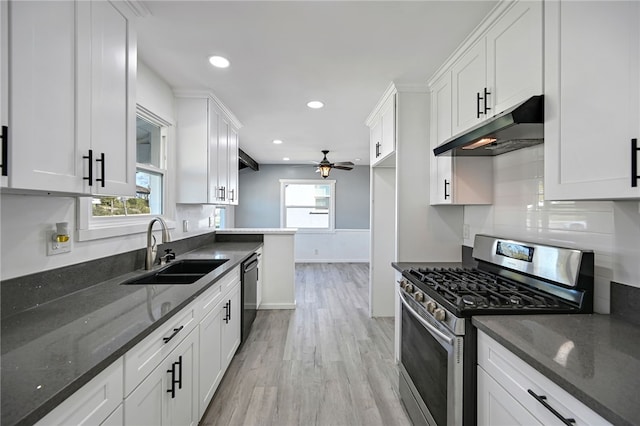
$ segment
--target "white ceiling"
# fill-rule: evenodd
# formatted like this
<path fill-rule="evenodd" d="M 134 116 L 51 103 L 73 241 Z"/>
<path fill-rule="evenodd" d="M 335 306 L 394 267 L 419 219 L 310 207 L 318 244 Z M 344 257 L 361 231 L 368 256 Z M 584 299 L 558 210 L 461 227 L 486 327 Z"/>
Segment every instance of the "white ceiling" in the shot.
<path fill-rule="evenodd" d="M 146 0 L 150 14 L 138 20 L 138 53 L 141 60 L 153 69 L 175 89 L 209 89 L 233 112 L 243 125 L 240 131 L 240 147 L 260 163 L 281 164 L 285 156 L 291 159 L 288 163 L 306 163 L 322 159 L 321 149 L 328 149 L 330 161 L 353 161 L 357 164 L 369 164 L 369 132 L 364 122 L 391 81 L 402 84 L 424 84 L 497 2 L 493 1 L 183 1 Z M 228 69 L 216 69 L 209 65 L 208 57 L 213 54 L 225 56 L 232 62 Z M 312 99 L 324 101 L 325 107 L 319 110 L 308 109 L 305 104 Z M 272 139 L 282 139 L 284 143 L 277 146 L 272 143 Z"/>

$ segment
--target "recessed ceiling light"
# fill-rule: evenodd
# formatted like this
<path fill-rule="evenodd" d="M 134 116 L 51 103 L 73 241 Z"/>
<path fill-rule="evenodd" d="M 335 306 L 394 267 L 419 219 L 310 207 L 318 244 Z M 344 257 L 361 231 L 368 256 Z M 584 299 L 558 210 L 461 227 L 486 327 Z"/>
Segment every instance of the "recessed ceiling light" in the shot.
<path fill-rule="evenodd" d="M 283 157 L 284 162 L 285 161 L 289 161 L 291 159 L 288 157 Z"/>
<path fill-rule="evenodd" d="M 225 68 L 229 67 L 230 63 L 229 60 L 221 56 L 213 56 L 209 57 L 209 62 L 214 66 L 218 68 Z"/>
<path fill-rule="evenodd" d="M 272 142 L 274 143 L 272 144 L 282 144 L 283 142 L 283 141 L 278 139 L 274 139 Z"/>
<path fill-rule="evenodd" d="M 316 109 L 322 108 L 324 106 L 323 102 L 319 101 L 311 101 L 307 103 L 307 105 L 309 108 Z"/>

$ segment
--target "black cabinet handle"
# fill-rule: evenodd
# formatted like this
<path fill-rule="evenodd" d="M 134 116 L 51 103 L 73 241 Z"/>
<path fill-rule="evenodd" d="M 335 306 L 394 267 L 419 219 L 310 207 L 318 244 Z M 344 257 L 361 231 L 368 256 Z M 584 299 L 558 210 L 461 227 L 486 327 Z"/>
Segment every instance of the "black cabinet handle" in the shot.
<path fill-rule="evenodd" d="M 96 162 L 100 162 L 101 164 L 101 178 L 95 178 L 96 182 L 101 182 L 101 187 L 105 187 L 105 157 L 104 153 L 101 153 L 100 158 L 95 160 Z"/>
<path fill-rule="evenodd" d="M 477 112 L 476 118 L 480 118 L 480 116 L 482 113 L 480 110 L 480 102 L 482 98 L 481 97 L 479 92 L 477 92 L 476 103 L 476 114 Z"/>
<path fill-rule="evenodd" d="M 223 319 L 227 325 L 229 321 L 229 302 L 227 302 L 224 306 L 225 311 L 225 315 Z"/>
<path fill-rule="evenodd" d="M 163 337 L 163 341 L 165 344 L 167 343 L 175 337 L 184 327 L 185 326 L 181 326 L 178 328 L 174 328 L 173 331 L 172 335 L 168 337 Z"/>
<path fill-rule="evenodd" d="M 2 133 L 1 137 L 2 141 L 2 155 L 1 159 L 2 163 L 0 166 L 2 169 L 2 176 L 8 176 L 8 151 L 9 131 L 8 126 L 2 126 Z"/>
<path fill-rule="evenodd" d="M 87 159 L 88 161 L 88 177 L 83 177 L 83 180 L 89 180 L 88 185 L 91 186 L 93 185 L 93 152 L 90 148 L 88 151 L 88 155 L 87 156 L 83 156 L 83 159 Z"/>
<path fill-rule="evenodd" d="M 638 146 L 638 139 L 634 138 L 635 139 L 631 139 L 631 187 L 638 187 L 638 180 L 640 177 L 638 174 L 638 153 L 640 149 Z"/>
<path fill-rule="evenodd" d="M 176 382 L 175 375 L 175 363 L 173 363 L 171 369 L 166 371 L 168 372 L 166 373 L 171 373 L 171 388 L 166 391 L 171 394 L 171 398 L 175 398 L 175 386 Z"/>
<path fill-rule="evenodd" d="M 381 152 L 380 147 L 381 149 L 381 144 L 382 143 L 378 142 L 376 144 L 376 158 L 378 158 L 381 154 Z"/>
<path fill-rule="evenodd" d="M 484 89 L 484 98 L 483 96 L 484 102 L 484 114 L 487 115 L 487 112 L 491 110 L 492 109 L 488 107 L 488 95 L 492 94 L 489 92 L 488 91 L 486 87 Z"/>
<path fill-rule="evenodd" d="M 566 418 L 558 412 L 546 402 L 547 397 L 543 395 L 538 395 L 530 389 L 528 389 L 528 393 L 533 396 L 533 397 L 553 414 L 561 421 L 566 425 L 571 426 L 576 423 L 575 419 L 571 418 Z"/>
<path fill-rule="evenodd" d="M 178 368 L 178 381 L 177 381 L 179 390 L 180 389 L 182 389 L 182 357 L 180 354 L 179 359 L 176 363 L 173 364 L 177 364 Z"/>
<path fill-rule="evenodd" d="M 445 178 L 444 183 L 444 199 L 447 200 L 450 196 L 450 195 L 447 191 L 448 188 L 450 184 L 450 182 L 448 182 Z"/>

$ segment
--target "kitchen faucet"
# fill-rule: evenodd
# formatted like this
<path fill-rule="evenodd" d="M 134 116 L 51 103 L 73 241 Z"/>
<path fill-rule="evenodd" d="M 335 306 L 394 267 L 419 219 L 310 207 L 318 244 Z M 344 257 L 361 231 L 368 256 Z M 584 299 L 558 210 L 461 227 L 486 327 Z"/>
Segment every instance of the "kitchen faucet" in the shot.
<path fill-rule="evenodd" d="M 154 262 L 153 250 L 155 245 L 155 237 L 152 244 L 152 230 L 153 226 L 156 221 L 160 222 L 162 229 L 162 243 L 166 243 L 171 241 L 170 234 L 166 222 L 160 217 L 154 217 L 150 222 L 148 226 L 147 233 L 147 241 L 145 263 L 145 269 L 150 270 Z"/>

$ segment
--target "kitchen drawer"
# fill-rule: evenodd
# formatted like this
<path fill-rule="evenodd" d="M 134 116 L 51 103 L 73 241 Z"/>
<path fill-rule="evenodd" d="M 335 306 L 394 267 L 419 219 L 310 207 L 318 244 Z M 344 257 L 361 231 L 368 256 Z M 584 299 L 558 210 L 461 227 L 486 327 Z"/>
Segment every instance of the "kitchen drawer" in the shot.
<path fill-rule="evenodd" d="M 148 374 L 152 372 L 181 341 L 196 327 L 198 322 L 197 309 L 197 301 L 192 303 L 171 318 L 151 334 L 124 355 L 124 369 L 125 377 L 124 381 L 125 397 L 131 393 L 142 381 Z"/>
<path fill-rule="evenodd" d="M 548 425 L 563 424 L 551 411 L 536 400 L 528 391 L 533 391 L 536 395 L 546 397 L 546 403 L 564 417 L 576 419 L 574 425 L 611 425 L 587 406 L 575 398 L 527 363 L 481 331 L 478 331 L 478 365 L 486 372 L 543 424 Z"/>
<path fill-rule="evenodd" d="M 226 294 L 236 283 L 240 281 L 240 269 L 238 267 L 228 273 L 203 293 L 198 299 L 198 318 L 200 322 L 223 298 Z"/>
<path fill-rule="evenodd" d="M 36 426 L 61 425 L 88 425 L 101 424 L 107 420 L 116 422 L 111 424 L 117 424 L 117 416 L 112 414 L 122 402 L 123 398 L 123 359 L 119 358 L 90 381 L 64 401 L 38 422 Z"/>
<path fill-rule="evenodd" d="M 234 270 L 230 272 L 224 277 L 220 280 L 221 284 L 221 291 L 223 296 L 227 294 L 234 286 L 240 282 L 240 265 L 234 269 Z"/>

